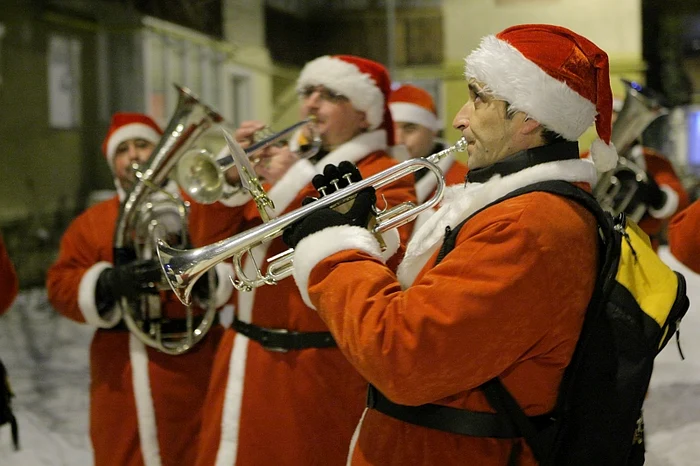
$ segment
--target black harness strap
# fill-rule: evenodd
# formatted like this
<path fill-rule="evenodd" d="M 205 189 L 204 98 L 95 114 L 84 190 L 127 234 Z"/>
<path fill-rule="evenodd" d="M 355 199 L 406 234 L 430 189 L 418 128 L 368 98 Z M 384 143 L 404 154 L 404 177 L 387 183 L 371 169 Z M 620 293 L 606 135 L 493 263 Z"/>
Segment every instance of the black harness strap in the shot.
<path fill-rule="evenodd" d="M 482 437 L 508 439 L 523 437 L 518 427 L 507 417 L 494 413 L 472 411 L 434 404 L 426 404 L 418 406 L 408 406 L 395 403 L 388 399 L 370 383 L 368 388 L 367 407 L 378 411 L 393 418 L 409 423 L 446 432 L 476 437 Z M 544 428 L 552 423 L 549 415 L 528 417 L 532 424 Z"/>

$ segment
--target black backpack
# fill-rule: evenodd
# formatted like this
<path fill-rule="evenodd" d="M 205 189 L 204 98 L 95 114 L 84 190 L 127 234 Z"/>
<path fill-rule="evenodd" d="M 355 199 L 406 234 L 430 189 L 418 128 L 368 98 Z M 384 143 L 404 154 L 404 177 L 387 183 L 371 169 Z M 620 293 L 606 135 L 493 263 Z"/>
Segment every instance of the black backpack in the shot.
<path fill-rule="evenodd" d="M 486 207 L 510 198 L 534 191 L 545 191 L 575 200 L 593 213 L 599 225 L 601 240 L 600 256 L 601 268 L 573 358 L 564 375 L 555 409 L 548 415 L 550 422 L 531 422 L 542 418 L 528 418 L 497 377 L 482 386 L 489 402 L 500 417 L 515 426 L 515 430 L 526 440 L 540 464 L 575 466 L 640 465 L 644 463 L 644 448 L 642 408 L 652 372 L 655 357 L 675 334 L 678 341 L 678 326 L 689 306 L 684 277 L 667 266 L 653 250 L 646 234 L 622 214 L 614 218 L 602 209 L 593 196 L 572 184 L 562 181 L 546 181 L 527 186 L 511 193 Z M 438 257 L 438 262 L 453 248 L 459 231 L 464 222 L 448 232 Z"/>
<path fill-rule="evenodd" d="M 6 368 L 0 359 L 0 426 L 10 423 L 14 449 L 19 450 L 18 426 L 16 419 L 11 409 L 11 399 L 14 395 L 10 388 Z"/>

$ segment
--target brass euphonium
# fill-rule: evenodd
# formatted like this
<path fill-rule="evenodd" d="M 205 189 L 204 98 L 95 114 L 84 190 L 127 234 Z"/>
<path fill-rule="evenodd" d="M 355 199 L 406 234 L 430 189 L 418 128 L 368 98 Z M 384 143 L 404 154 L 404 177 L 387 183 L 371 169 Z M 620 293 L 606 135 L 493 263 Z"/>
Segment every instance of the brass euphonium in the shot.
<path fill-rule="evenodd" d="M 602 174 L 593 192 L 595 197 L 604 209 L 615 215 L 625 212 L 628 217 L 637 222 L 642 218 L 648 207 L 641 197 L 643 183 L 648 183 L 648 176 L 645 170 L 635 163 L 630 156 L 631 150 L 638 138 L 651 123 L 658 118 L 668 113 L 657 100 L 646 93 L 641 85 L 626 80 L 622 80 L 626 87 L 626 94 L 623 106 L 612 128 L 611 141 L 616 147 L 619 158 L 617 166 L 613 169 Z"/>
<path fill-rule="evenodd" d="M 135 259 L 150 259 L 156 257 L 155 242 L 170 233 L 178 235 L 183 246 L 188 244 L 188 204 L 169 194 L 161 188 L 167 181 L 169 174 L 183 154 L 201 134 L 213 124 L 221 122 L 223 117 L 200 102 L 188 89 L 175 85 L 179 95 L 178 105 L 161 139 L 154 149 L 149 159 L 136 173 L 137 180 L 121 206 L 113 240 L 115 265 L 127 263 Z M 124 298 L 118 300 L 124 322 L 130 331 L 143 343 L 171 355 L 183 354 L 203 338 L 213 323 L 216 313 L 214 276 L 209 274 L 209 298 L 202 320 L 195 327 L 192 307 L 187 305 L 186 315 L 187 329 L 185 333 L 169 334 L 162 331 L 160 326 L 165 321 L 161 311 L 161 299 L 159 294 L 140 296 L 135 304 Z M 168 285 L 162 282 L 159 289 L 168 289 Z M 179 220 L 180 225 L 174 225 Z"/>
<path fill-rule="evenodd" d="M 258 265 L 256 277 L 248 277 L 243 274 L 242 259 L 255 247 L 270 241 L 281 235 L 286 228 L 317 210 L 342 204 L 367 187 L 380 188 L 424 168 L 429 170 L 437 179 L 437 188 L 434 195 L 423 203 L 418 205 L 408 202 L 390 208 L 378 213 L 374 226 L 369 229 L 375 235 L 400 226 L 413 220 L 422 212 L 437 205 L 442 198 L 445 184 L 442 171 L 436 164 L 443 158 L 457 151 L 465 151 L 467 144 L 463 137 L 453 146 L 424 158 L 409 159 L 388 169 L 338 190 L 311 203 L 263 224 L 208 246 L 187 250 L 173 248 L 163 241 L 158 241 L 158 254 L 165 274 L 173 290 L 185 305 L 190 302 L 192 289 L 196 281 L 216 264 L 232 256 L 236 277 L 231 277 L 235 287 L 243 292 L 265 285 L 271 285 L 291 275 L 293 271 L 293 249 L 288 250 L 270 259 L 265 274 Z"/>

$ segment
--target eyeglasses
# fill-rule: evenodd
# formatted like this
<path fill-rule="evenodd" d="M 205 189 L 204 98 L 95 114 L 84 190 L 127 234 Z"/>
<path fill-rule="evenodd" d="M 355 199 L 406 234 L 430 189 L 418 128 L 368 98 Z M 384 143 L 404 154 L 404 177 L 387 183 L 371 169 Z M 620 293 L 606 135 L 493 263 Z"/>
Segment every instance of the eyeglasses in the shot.
<path fill-rule="evenodd" d="M 332 103 L 336 103 L 345 102 L 349 100 L 347 97 L 342 94 L 327 88 L 323 86 L 316 86 L 310 85 L 306 86 L 298 91 L 300 98 L 307 99 L 311 97 L 315 92 L 318 92 L 321 99 Z"/>

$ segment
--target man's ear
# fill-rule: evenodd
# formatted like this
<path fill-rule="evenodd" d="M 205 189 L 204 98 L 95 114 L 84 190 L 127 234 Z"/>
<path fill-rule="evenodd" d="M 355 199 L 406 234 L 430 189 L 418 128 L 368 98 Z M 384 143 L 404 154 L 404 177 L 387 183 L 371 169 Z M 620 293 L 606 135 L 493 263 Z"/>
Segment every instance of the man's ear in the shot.
<path fill-rule="evenodd" d="M 360 128 L 364 130 L 368 129 L 370 125 L 368 121 L 367 120 L 366 112 L 358 111 L 359 118 L 361 119 L 360 124 Z"/>
<path fill-rule="evenodd" d="M 523 117 L 523 121 L 521 127 L 522 134 L 529 135 L 541 128 L 543 128 L 541 124 L 537 121 L 525 115 Z"/>

